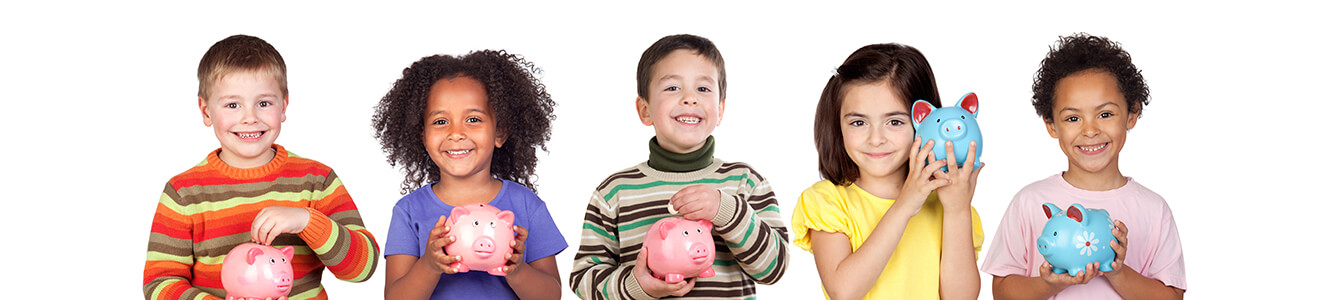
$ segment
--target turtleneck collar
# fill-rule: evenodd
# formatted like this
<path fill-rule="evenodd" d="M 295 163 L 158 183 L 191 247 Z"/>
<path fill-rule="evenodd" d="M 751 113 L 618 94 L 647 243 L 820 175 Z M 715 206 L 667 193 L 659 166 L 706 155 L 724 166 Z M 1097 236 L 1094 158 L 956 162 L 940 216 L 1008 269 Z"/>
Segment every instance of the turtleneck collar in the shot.
<path fill-rule="evenodd" d="M 713 136 L 708 136 L 704 145 L 699 149 L 689 153 L 675 153 L 667 150 L 660 146 L 656 137 L 652 137 L 649 142 L 650 155 L 647 164 L 652 168 L 666 172 L 687 172 L 699 170 L 704 168 L 711 164 L 713 160 L 715 142 Z"/>
<path fill-rule="evenodd" d="M 244 169 L 232 167 L 221 160 L 219 156 L 220 148 L 210 153 L 206 160 L 208 165 L 225 175 L 237 179 L 253 179 L 265 176 L 283 167 L 288 158 L 289 154 L 283 146 L 274 144 L 272 146 L 275 153 L 274 158 L 264 165 L 252 168 L 248 168 Z"/>

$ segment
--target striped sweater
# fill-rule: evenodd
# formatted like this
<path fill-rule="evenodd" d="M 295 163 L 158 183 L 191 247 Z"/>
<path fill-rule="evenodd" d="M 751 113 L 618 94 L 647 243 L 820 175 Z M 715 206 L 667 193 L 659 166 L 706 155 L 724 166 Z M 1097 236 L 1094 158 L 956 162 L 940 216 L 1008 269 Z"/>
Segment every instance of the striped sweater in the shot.
<path fill-rule="evenodd" d="M 712 233 L 717 245 L 714 266 L 716 277 L 698 278 L 693 289 L 682 298 L 705 299 L 755 299 L 755 283 L 771 284 L 783 277 L 788 261 L 788 235 L 780 214 L 777 201 L 767 181 L 745 163 L 727 163 L 715 158 L 711 164 L 699 170 L 679 173 L 658 171 L 643 163 L 611 175 L 599 185 L 590 200 L 582 229 L 581 245 L 574 261 L 570 284 L 575 293 L 583 299 L 652 299 L 641 288 L 632 272 L 647 231 L 658 220 L 671 216 L 667 208 L 671 195 L 689 185 L 702 184 L 718 189 L 722 195 L 717 216 L 711 220 L 715 226 Z"/>
<path fill-rule="evenodd" d="M 271 206 L 303 207 L 309 210 L 310 215 L 307 227 L 298 234 L 281 234 L 272 244 L 277 247 L 295 246 L 295 256 L 292 261 L 294 281 L 289 295 L 290 299 L 326 299 L 327 295 L 320 283 L 325 267 L 340 279 L 355 282 L 367 281 L 378 263 L 379 250 L 375 239 L 366 229 L 353 201 L 332 169 L 318 162 L 289 153 L 281 145 L 274 145 L 277 154 L 268 164 L 250 169 L 233 168 L 220 160 L 215 150 L 202 162 L 170 179 L 160 197 L 152 225 L 144 271 L 143 290 L 146 299 L 214 299 L 225 295 L 220 276 L 222 260 L 234 246 L 250 241 L 251 222 L 263 208 Z"/>

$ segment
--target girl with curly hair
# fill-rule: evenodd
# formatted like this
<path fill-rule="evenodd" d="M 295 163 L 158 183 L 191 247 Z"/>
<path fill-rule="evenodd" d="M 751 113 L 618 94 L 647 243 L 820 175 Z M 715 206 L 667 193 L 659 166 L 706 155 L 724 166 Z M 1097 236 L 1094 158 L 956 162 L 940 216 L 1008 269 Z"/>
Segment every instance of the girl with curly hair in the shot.
<path fill-rule="evenodd" d="M 533 182 L 537 149 L 544 150 L 550 134 L 554 103 L 543 85 L 535 76 L 540 70 L 519 56 L 500 51 L 484 50 L 460 56 L 438 55 L 424 57 L 407 68 L 377 106 L 372 122 L 389 164 L 403 169 L 402 197 L 394 207 L 384 253 L 386 258 L 385 298 L 393 299 L 558 299 L 562 290 L 555 255 L 567 247 L 543 201 L 535 193 Z M 513 251 L 502 271 L 507 275 L 497 276 L 484 272 L 461 272 L 451 265 L 461 261 L 461 256 L 446 254 L 442 248 L 455 241 L 446 222 L 453 207 L 482 203 L 515 214 Z"/>

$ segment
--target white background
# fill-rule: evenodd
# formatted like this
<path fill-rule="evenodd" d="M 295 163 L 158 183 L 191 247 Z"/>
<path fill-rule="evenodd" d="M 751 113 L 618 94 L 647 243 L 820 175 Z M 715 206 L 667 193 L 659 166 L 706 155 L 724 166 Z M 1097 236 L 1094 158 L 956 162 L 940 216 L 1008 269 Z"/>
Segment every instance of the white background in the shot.
<path fill-rule="evenodd" d="M 693 33 L 712 39 L 726 56 L 729 79 L 727 115 L 716 133 L 719 159 L 749 162 L 772 182 L 787 218 L 802 190 L 819 180 L 811 132 L 813 107 L 826 80 L 850 52 L 869 43 L 898 42 L 918 47 L 932 63 L 946 106 L 967 92 L 979 93 L 987 163 L 974 201 L 990 240 L 1012 195 L 1024 185 L 1066 169 L 1065 158 L 1029 105 L 1031 77 L 1056 37 L 1082 31 L 1121 41 L 1145 76 L 1153 96 L 1122 155 L 1122 171 L 1165 197 L 1172 206 L 1185 248 L 1190 299 L 1304 297 L 1324 292 L 1325 220 L 1325 133 L 1327 24 L 1324 5 L 1275 3 L 1191 6 L 1144 3 L 1080 4 L 860 4 L 823 2 L 728 4 L 658 1 L 636 3 L 418 4 L 122 3 L 0 3 L 0 120 L 6 133 L 0 148 L 5 234 L 3 285 L 9 296 L 83 293 L 115 299 L 139 298 L 150 222 L 163 184 L 219 146 L 210 129 L 203 126 L 196 102 L 196 69 L 203 52 L 216 41 L 233 34 L 251 34 L 271 42 L 283 55 L 289 67 L 290 105 L 280 144 L 335 168 L 353 196 L 370 231 L 383 243 L 402 175 L 387 164 L 369 125 L 373 107 L 411 62 L 431 54 L 462 54 L 475 49 L 502 49 L 521 54 L 544 70 L 543 80 L 559 106 L 548 153 L 540 157 L 538 188 L 570 247 L 556 256 L 565 288 L 589 194 L 606 175 L 645 160 L 651 131 L 634 117 L 635 67 L 641 51 L 664 34 Z M 761 298 L 816 299 L 821 297 L 812 255 L 791 245 L 790 267 L 781 282 L 758 289 Z M 383 262 L 365 283 L 346 283 L 327 276 L 324 284 L 335 299 L 370 299 L 382 297 Z M 990 298 L 991 276 L 984 274 L 981 298 Z"/>

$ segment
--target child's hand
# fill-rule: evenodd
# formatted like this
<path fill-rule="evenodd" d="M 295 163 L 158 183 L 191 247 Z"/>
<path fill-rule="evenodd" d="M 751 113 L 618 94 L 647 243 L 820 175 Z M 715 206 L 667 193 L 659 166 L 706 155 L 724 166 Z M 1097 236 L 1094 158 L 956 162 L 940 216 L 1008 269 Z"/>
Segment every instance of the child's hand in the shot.
<path fill-rule="evenodd" d="M 455 237 L 448 236 L 451 229 L 447 222 L 447 216 L 440 216 L 435 226 L 430 232 L 427 242 L 426 253 L 423 253 L 420 261 L 426 263 L 432 271 L 445 274 L 454 274 L 459 271 L 450 265 L 462 261 L 461 256 L 450 256 L 445 253 L 444 248 L 455 241 Z"/>
<path fill-rule="evenodd" d="M 512 276 L 516 270 L 524 270 L 526 265 L 523 258 L 524 250 L 524 243 L 528 236 L 528 231 L 524 228 L 520 226 L 514 225 L 513 229 L 517 236 L 510 243 L 513 252 L 507 255 L 507 262 L 504 271 L 508 276 Z"/>
<path fill-rule="evenodd" d="M 674 208 L 683 218 L 691 220 L 710 220 L 715 217 L 718 212 L 720 197 L 720 192 L 716 189 L 700 184 L 685 187 L 676 193 L 670 198 L 670 206 Z"/>
<path fill-rule="evenodd" d="M 686 295 L 694 287 L 696 279 L 690 279 L 675 283 L 668 283 L 651 275 L 646 259 L 647 255 L 647 248 L 642 247 L 638 255 L 632 273 L 645 293 L 654 298 L 660 298 L 668 296 L 674 296 L 678 297 Z"/>
<path fill-rule="evenodd" d="M 968 152 L 965 165 L 961 166 L 956 165 L 954 146 L 951 141 L 946 141 L 946 165 L 949 171 L 945 172 L 938 171 L 934 173 L 934 178 L 947 178 L 951 184 L 938 188 L 937 192 L 940 200 L 946 210 L 964 210 L 968 211 L 973 198 L 978 175 L 984 165 L 981 163 L 979 168 L 973 168 L 973 162 L 975 161 L 976 143 L 971 141 L 968 146 Z"/>
<path fill-rule="evenodd" d="M 1118 277 L 1122 274 L 1124 274 L 1123 269 L 1127 268 L 1125 264 L 1125 258 L 1127 251 L 1127 234 L 1128 230 L 1124 223 L 1119 220 L 1115 220 L 1112 232 L 1117 241 L 1110 241 L 1110 247 L 1115 251 L 1115 258 L 1111 265 L 1114 270 L 1103 273 L 1108 277 Z M 1117 278 L 1110 278 L 1115 280 Z"/>
<path fill-rule="evenodd" d="M 304 208 L 276 206 L 270 206 L 261 210 L 256 216 L 252 222 L 251 229 L 251 240 L 264 245 L 271 245 L 272 241 L 279 235 L 283 233 L 299 233 L 306 227 L 309 221 L 309 211 Z"/>
<path fill-rule="evenodd" d="M 939 171 L 945 162 L 936 159 L 932 151 L 921 151 L 920 146 L 922 139 L 917 135 L 910 152 L 908 175 L 903 185 L 901 192 L 892 208 L 897 208 L 896 204 L 908 210 L 911 216 L 918 213 L 930 193 L 935 190 L 950 183 L 945 176 L 939 177 L 933 175 L 937 173 L 946 174 Z M 932 149 L 934 141 L 930 140 L 922 147 L 926 149 Z"/>
<path fill-rule="evenodd" d="M 1040 277 L 1051 286 L 1060 291 L 1072 285 L 1086 284 L 1092 279 L 1103 274 L 1098 271 L 1098 263 L 1088 263 L 1085 268 L 1087 269 L 1074 277 L 1070 272 L 1062 274 L 1057 274 L 1052 272 L 1050 264 L 1046 261 L 1040 266 Z"/>

